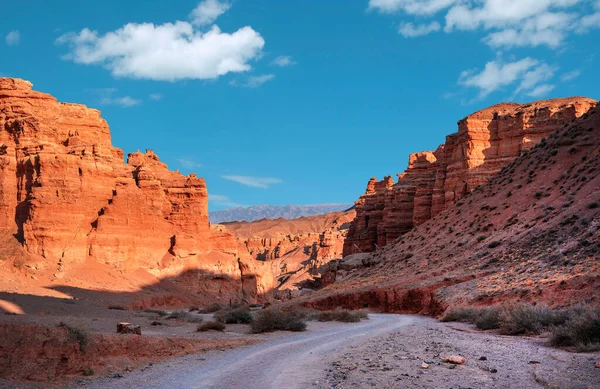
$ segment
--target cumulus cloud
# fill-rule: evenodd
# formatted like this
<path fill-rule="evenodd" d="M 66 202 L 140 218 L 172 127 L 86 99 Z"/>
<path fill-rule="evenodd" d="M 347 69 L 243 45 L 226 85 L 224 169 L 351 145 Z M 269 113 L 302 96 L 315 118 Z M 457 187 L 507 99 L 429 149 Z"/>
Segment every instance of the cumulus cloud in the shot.
<path fill-rule="evenodd" d="M 244 72 L 251 69 L 249 62 L 260 57 L 265 43 L 261 35 L 249 26 L 243 27 L 232 33 L 224 33 L 215 24 L 207 31 L 200 31 L 196 25 L 182 21 L 158 25 L 151 23 L 129 23 L 118 29 L 104 34 L 85 28 L 78 33 L 70 32 L 60 36 L 55 42 L 60 45 L 67 45 L 70 51 L 63 58 L 83 65 L 100 65 L 109 70 L 113 76 L 164 81 L 174 81 L 186 79 L 214 79 L 231 72 Z M 207 1 L 200 4 L 212 3 L 215 1 Z"/>
<path fill-rule="evenodd" d="M 20 32 L 18 30 L 14 30 L 12 31 L 11 31 L 6 35 L 5 40 L 6 44 L 10 46 L 14 46 L 19 45 L 21 38 Z"/>
<path fill-rule="evenodd" d="M 402 23 L 399 28 L 399 33 L 405 37 L 409 38 L 423 36 L 428 34 L 434 32 L 440 31 L 441 27 L 439 23 L 434 21 L 428 24 L 418 25 L 415 26 L 413 23 Z"/>
<path fill-rule="evenodd" d="M 415 21 L 405 20 L 401 23 L 405 32 L 404 36 L 417 36 L 437 30 L 438 20 L 425 20 L 432 17 L 445 19 L 444 31 L 448 33 L 459 30 L 464 31 L 482 30 L 487 34 L 483 41 L 490 46 L 496 48 L 529 47 L 545 46 L 556 48 L 563 44 L 567 37 L 573 32 L 584 33 L 596 28 L 600 28 L 600 7 L 596 0 L 592 5 L 592 0 L 369 0 L 369 9 L 385 13 L 402 13 L 405 18 L 413 17 Z M 420 24 L 417 28 L 412 24 L 418 20 Z"/>
<path fill-rule="evenodd" d="M 191 12 L 190 17 L 194 25 L 202 26 L 207 25 L 212 23 L 221 15 L 228 11 L 231 7 L 230 3 L 225 2 L 221 2 L 217 0 L 206 0 L 199 3 L 197 7 Z"/>
<path fill-rule="evenodd" d="M 233 207 L 242 207 L 243 205 L 235 202 L 231 200 L 228 196 L 216 194 L 210 194 L 209 192 L 209 202 L 212 204 L 220 206 Z"/>
<path fill-rule="evenodd" d="M 148 96 L 149 98 L 149 99 L 154 101 L 158 101 L 162 100 L 163 96 L 162 94 L 158 93 L 152 93 Z"/>
<path fill-rule="evenodd" d="M 241 175 L 225 175 L 221 178 L 228 180 L 250 187 L 268 189 L 270 185 L 282 183 L 283 181 L 277 178 L 267 177 L 239 176 Z"/>
<path fill-rule="evenodd" d="M 281 67 L 285 67 L 295 65 L 296 63 L 292 58 L 291 56 L 277 56 L 271 63 L 271 65 Z"/>
<path fill-rule="evenodd" d="M 548 87 L 540 88 L 542 82 L 552 78 L 554 71 L 550 66 L 537 60 L 528 57 L 518 61 L 503 63 L 500 61 L 492 61 L 487 63 L 484 69 L 480 73 L 476 70 L 464 71 L 461 75 L 458 81 L 460 85 L 479 89 L 479 98 L 485 97 L 491 93 L 508 86 L 518 84 L 515 90 L 514 95 L 521 93 L 525 93 L 529 95 L 533 93 L 543 94 L 544 91 L 549 92 Z"/>
<path fill-rule="evenodd" d="M 229 84 L 233 86 L 245 87 L 250 88 L 257 88 L 269 81 L 275 78 L 275 74 L 265 74 L 263 75 L 250 76 L 243 80 L 236 79 L 232 80 Z"/>

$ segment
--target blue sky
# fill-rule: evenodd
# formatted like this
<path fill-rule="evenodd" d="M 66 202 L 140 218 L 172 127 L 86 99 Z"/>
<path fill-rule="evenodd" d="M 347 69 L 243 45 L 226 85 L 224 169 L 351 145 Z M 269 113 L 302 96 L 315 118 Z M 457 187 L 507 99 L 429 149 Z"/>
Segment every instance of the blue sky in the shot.
<path fill-rule="evenodd" d="M 151 148 L 173 169 L 206 177 L 212 210 L 238 205 L 270 204 L 274 205 L 352 202 L 363 192 L 369 177 L 401 173 L 411 152 L 434 149 L 455 129 L 458 120 L 474 111 L 502 101 L 525 102 L 545 98 L 582 95 L 599 99 L 600 0 L 350 0 L 346 1 L 266 0 L 194 1 L 122 0 L 24 0 L 4 3 L 0 19 L 0 75 L 31 80 L 35 89 L 54 94 L 60 101 L 77 102 L 101 109 L 111 128 L 114 145 L 129 152 Z"/>

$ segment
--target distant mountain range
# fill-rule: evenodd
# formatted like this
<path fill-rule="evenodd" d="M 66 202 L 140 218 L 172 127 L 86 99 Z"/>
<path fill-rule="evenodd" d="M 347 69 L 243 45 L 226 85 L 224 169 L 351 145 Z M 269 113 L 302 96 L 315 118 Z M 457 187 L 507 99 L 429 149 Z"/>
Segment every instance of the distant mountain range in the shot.
<path fill-rule="evenodd" d="M 334 212 L 339 212 L 351 208 L 354 204 L 316 204 L 312 205 L 291 205 L 281 206 L 259 205 L 248 207 L 243 207 L 233 208 L 210 212 L 209 217 L 211 223 L 219 223 L 237 221 L 253 221 L 266 218 L 273 219 L 281 218 L 288 219 L 293 219 L 305 216 L 311 216 Z"/>

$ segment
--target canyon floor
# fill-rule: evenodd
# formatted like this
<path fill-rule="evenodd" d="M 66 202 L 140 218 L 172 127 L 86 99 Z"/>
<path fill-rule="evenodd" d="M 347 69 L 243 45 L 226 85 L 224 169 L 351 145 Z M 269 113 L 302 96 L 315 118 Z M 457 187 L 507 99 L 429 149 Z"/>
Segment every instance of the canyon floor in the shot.
<path fill-rule="evenodd" d="M 262 342 L 234 349 L 216 349 L 150 364 L 131 372 L 99 378 L 80 378 L 70 383 L 69 388 L 282 388 L 443 388 L 600 388 L 600 369 L 593 366 L 600 360 L 600 353 L 573 353 L 547 347 L 545 337 L 506 337 L 487 332 L 480 332 L 465 324 L 441 323 L 431 318 L 413 315 L 371 314 L 369 320 L 356 324 L 309 322 L 308 331 L 296 334 L 281 332 L 264 335 L 249 335 L 261 338 Z M 459 355 L 466 358 L 465 365 L 454 365 L 444 362 L 443 358 L 450 355 Z M 11 384 L 10 388 L 35 388 L 35 386 Z M 235 330 L 244 332 L 243 325 Z M 430 366 L 424 368 L 424 361 Z"/>

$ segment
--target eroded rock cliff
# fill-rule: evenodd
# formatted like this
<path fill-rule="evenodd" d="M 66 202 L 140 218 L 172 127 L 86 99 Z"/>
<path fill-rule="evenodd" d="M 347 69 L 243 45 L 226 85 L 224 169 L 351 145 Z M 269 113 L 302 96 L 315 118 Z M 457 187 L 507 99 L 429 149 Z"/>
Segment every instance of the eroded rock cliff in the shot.
<path fill-rule="evenodd" d="M 56 278 L 62 278 L 68 270 L 89 260 L 104 264 L 118 272 L 129 273 L 141 269 L 158 277 L 172 276 L 191 270 L 199 284 L 220 280 L 216 293 L 225 290 L 224 297 L 238 299 L 244 297 L 240 280 L 241 276 L 234 236 L 225 230 L 211 228 L 208 218 L 208 196 L 205 180 L 192 174 L 187 177 L 168 169 L 151 150 L 129 154 L 125 164 L 123 151 L 112 146 L 109 128 L 99 111 L 77 104 L 60 103 L 52 96 L 32 90 L 32 84 L 21 79 L 0 78 L 0 230 L 14 234 L 34 260 L 33 269 L 53 271 Z M 200 285 L 195 291 L 212 293 Z"/>
<path fill-rule="evenodd" d="M 344 255 L 362 252 L 370 252 L 394 242 L 397 238 L 441 212 L 450 204 L 454 204 L 477 187 L 486 182 L 525 151 L 530 149 L 554 131 L 562 128 L 595 106 L 595 100 L 582 97 L 569 98 L 540 101 L 529 104 L 499 104 L 477 112 L 459 121 L 457 133 L 447 136 L 446 142 L 435 151 L 410 154 L 408 168 L 398 178 L 396 184 L 390 176 L 378 182 L 376 178 L 370 179 L 365 193 L 355 202 L 357 215 L 350 228 L 344 247 Z"/>

